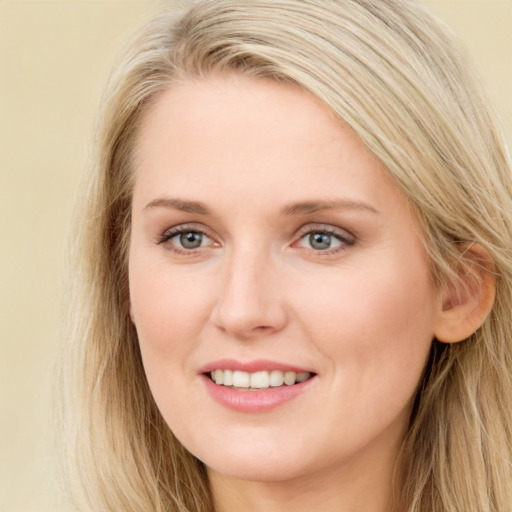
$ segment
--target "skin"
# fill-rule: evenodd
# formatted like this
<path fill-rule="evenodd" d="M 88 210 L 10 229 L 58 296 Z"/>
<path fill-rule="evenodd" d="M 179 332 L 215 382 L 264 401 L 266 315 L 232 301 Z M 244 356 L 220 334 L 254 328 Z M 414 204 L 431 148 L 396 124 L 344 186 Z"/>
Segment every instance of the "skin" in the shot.
<path fill-rule="evenodd" d="M 144 119 L 137 144 L 129 268 L 131 316 L 138 332 L 144 366 L 153 395 L 166 422 L 187 449 L 206 464 L 218 512 L 307 510 L 375 512 L 388 510 L 393 466 L 434 334 L 443 319 L 443 299 L 433 284 L 418 222 L 408 204 L 379 161 L 328 109 L 311 95 L 295 87 L 261 79 L 229 75 L 175 84 L 158 99 Z M 230 410 L 211 399 L 198 372 L 204 364 L 227 357 L 243 361 L 270 359 L 310 369 L 317 376 L 302 394 L 272 410 L 256 414 Z M 178 226 L 204 234 L 199 249 L 183 249 L 179 235 L 169 238 L 169 230 Z M 291 213 L 282 211 L 294 203 L 342 202 L 343 206 Z M 201 202 L 209 212 L 183 211 L 160 199 Z M 333 232 L 328 251 L 312 247 L 310 233 Z"/>

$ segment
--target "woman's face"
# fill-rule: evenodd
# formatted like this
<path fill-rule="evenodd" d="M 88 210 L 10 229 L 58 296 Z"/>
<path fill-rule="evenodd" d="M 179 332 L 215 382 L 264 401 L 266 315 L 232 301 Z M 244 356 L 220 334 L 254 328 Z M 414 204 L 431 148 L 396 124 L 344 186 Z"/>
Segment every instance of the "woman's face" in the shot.
<path fill-rule="evenodd" d="M 241 76 L 219 76 L 174 85 L 155 103 L 142 124 L 137 150 L 129 270 L 131 315 L 137 329 L 144 366 L 154 398 L 166 422 L 186 448 L 209 466 L 210 473 L 263 481 L 284 480 L 324 471 L 345 471 L 356 466 L 371 471 L 374 466 L 391 464 L 406 425 L 412 401 L 428 356 L 440 302 L 429 271 L 429 265 L 416 218 L 378 160 L 330 111 L 311 95 L 289 85 Z"/>

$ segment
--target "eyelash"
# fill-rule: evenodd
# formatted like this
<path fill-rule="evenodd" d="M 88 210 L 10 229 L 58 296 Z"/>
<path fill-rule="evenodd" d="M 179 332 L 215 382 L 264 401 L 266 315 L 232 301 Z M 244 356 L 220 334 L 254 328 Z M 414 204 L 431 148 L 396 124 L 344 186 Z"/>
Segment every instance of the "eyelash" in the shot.
<path fill-rule="evenodd" d="M 298 240 L 292 244 L 294 246 L 301 241 L 314 234 L 318 234 L 327 235 L 334 238 L 341 243 L 341 246 L 321 250 L 317 250 L 310 248 L 303 248 L 319 256 L 328 256 L 337 254 L 345 250 L 356 243 L 356 239 L 355 236 L 343 230 L 338 230 L 328 226 L 321 225 L 313 228 L 309 226 L 303 230 L 299 230 Z"/>
<path fill-rule="evenodd" d="M 293 247 L 308 236 L 315 234 L 327 235 L 334 238 L 342 244 L 341 246 L 322 250 L 317 250 L 310 248 L 302 248 L 320 256 L 329 256 L 344 251 L 349 247 L 355 245 L 356 241 L 355 236 L 345 231 L 333 229 L 331 226 L 320 225 L 317 227 L 311 228 L 311 225 L 298 231 L 298 239 L 291 245 Z M 198 228 L 197 226 L 184 224 L 172 228 L 167 230 L 157 238 L 157 245 L 161 245 L 165 244 L 175 237 L 182 234 L 189 233 L 196 233 L 213 240 L 204 229 Z M 168 250 L 175 253 L 189 256 L 196 255 L 205 248 L 201 246 L 197 248 L 189 249 L 181 248 L 173 244 L 168 244 Z"/>
<path fill-rule="evenodd" d="M 183 224 L 167 230 L 157 238 L 157 245 L 164 244 L 173 238 L 179 235 L 186 233 L 197 233 L 208 238 L 212 239 L 204 230 L 197 227 L 198 226 Z M 180 248 L 173 244 L 169 244 L 168 250 L 178 254 L 189 255 L 194 255 L 198 253 L 204 247 L 200 247 L 196 249 L 190 249 Z"/>

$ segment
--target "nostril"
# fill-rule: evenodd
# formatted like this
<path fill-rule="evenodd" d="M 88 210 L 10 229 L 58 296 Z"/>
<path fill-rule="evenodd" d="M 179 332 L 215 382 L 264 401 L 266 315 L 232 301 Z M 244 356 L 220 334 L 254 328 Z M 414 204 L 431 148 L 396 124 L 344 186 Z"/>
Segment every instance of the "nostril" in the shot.
<path fill-rule="evenodd" d="M 270 326 L 258 326 L 254 328 L 254 331 L 258 331 L 260 332 L 272 330 L 272 327 Z"/>

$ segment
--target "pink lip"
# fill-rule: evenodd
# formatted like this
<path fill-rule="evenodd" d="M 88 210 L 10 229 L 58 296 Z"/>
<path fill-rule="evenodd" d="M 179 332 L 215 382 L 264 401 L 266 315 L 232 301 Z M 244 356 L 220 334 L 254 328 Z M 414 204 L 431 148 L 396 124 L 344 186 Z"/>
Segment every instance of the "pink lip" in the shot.
<path fill-rule="evenodd" d="M 228 369 L 249 372 L 279 370 L 283 371 L 308 372 L 307 369 L 268 360 L 257 360 L 249 362 L 241 362 L 229 359 L 223 359 L 208 364 L 200 369 L 200 378 L 205 386 L 208 393 L 216 402 L 228 408 L 239 412 L 250 413 L 260 413 L 269 411 L 297 397 L 309 388 L 318 379 L 315 374 L 307 380 L 290 386 L 271 387 L 255 391 L 237 389 L 217 384 L 210 379 L 209 372 L 218 369 Z"/>
<path fill-rule="evenodd" d="M 286 372 L 287 371 L 292 371 L 297 373 L 306 372 L 314 373 L 311 370 L 275 361 L 267 360 L 263 359 L 244 362 L 226 358 L 211 362 L 201 367 L 198 373 L 208 373 L 218 369 L 223 370 L 227 369 L 236 370 L 252 373 L 259 371 L 267 371 L 278 370 Z"/>
<path fill-rule="evenodd" d="M 211 397 L 218 403 L 228 408 L 239 412 L 248 413 L 260 413 L 269 411 L 293 399 L 308 389 L 313 382 L 316 381 L 316 376 L 297 384 L 272 388 L 273 387 L 258 391 L 243 391 L 216 384 L 206 375 L 201 375 L 200 377 Z"/>

